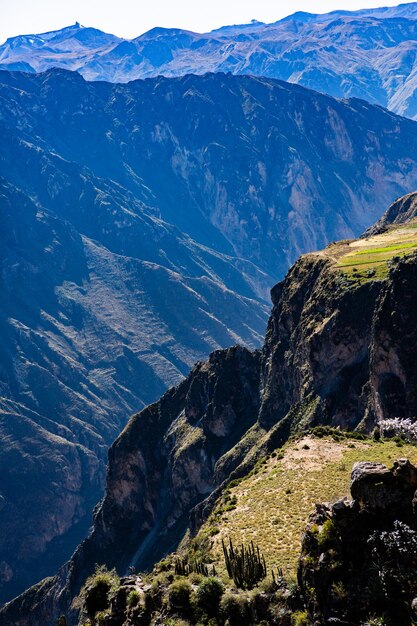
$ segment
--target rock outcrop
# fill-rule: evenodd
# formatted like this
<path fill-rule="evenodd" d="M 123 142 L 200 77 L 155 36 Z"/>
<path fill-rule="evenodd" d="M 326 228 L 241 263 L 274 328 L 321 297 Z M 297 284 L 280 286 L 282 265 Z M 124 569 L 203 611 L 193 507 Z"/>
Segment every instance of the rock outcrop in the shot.
<path fill-rule="evenodd" d="M 312 624 L 361 624 L 372 618 L 384 619 L 384 623 L 390 626 L 408 626 L 415 622 L 415 601 L 417 586 L 414 575 L 417 564 L 417 510 L 415 506 L 415 497 L 417 486 L 417 469 L 406 458 L 394 462 L 392 469 L 378 463 L 363 462 L 355 464 L 352 471 L 351 490 L 352 500 L 345 499 L 332 504 L 317 505 L 317 510 L 311 517 L 303 542 L 303 550 L 298 573 L 299 582 L 304 594 Z"/>
<path fill-rule="evenodd" d="M 397 224 L 404 224 L 417 217 L 417 192 L 412 192 L 396 200 L 388 209 L 381 218 L 370 228 L 365 232 L 364 236 L 376 235 L 385 232 L 390 225 Z"/>
<path fill-rule="evenodd" d="M 320 253 L 303 256 L 289 272 L 285 280 L 272 291 L 274 305 L 263 350 L 254 352 L 238 347 L 213 353 L 207 362 L 197 364 L 186 380 L 168 392 L 156 403 L 134 416 L 110 450 L 106 496 L 95 512 L 93 531 L 57 576 L 46 581 L 41 589 L 33 589 L 0 610 L 0 625 L 37 626 L 41 614 L 44 624 L 52 624 L 59 613 L 65 613 L 70 623 L 77 618 L 68 608 L 83 582 L 92 573 L 95 563 L 100 562 L 124 574 L 130 565 L 142 569 L 176 546 L 188 527 L 190 513 L 194 531 L 209 513 L 216 494 L 231 480 L 248 472 L 260 456 L 282 445 L 290 434 L 309 426 L 324 424 L 350 429 L 359 428 L 370 431 L 379 420 L 396 416 L 399 405 L 405 418 L 417 415 L 417 401 L 413 348 L 416 344 L 417 255 L 411 251 L 406 257 L 392 261 L 384 279 L 351 280 L 338 268 L 337 257 L 350 245 L 343 242 Z M 384 498 L 391 488 L 391 481 L 403 485 L 408 498 L 414 488 L 415 471 L 399 463 L 393 475 L 383 468 L 374 468 L 373 474 Z M 365 467 L 357 467 L 352 488 L 364 513 L 376 503 L 369 496 L 368 482 L 372 473 Z M 351 506 L 338 503 L 341 515 L 350 510 Z"/>

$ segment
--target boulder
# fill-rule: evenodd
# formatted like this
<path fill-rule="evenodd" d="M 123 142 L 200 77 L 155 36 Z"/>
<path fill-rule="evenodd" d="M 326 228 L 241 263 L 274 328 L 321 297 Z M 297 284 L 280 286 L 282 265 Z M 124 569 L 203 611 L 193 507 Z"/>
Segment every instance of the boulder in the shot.
<path fill-rule="evenodd" d="M 380 463 L 366 462 L 358 462 L 354 464 L 351 476 L 351 495 L 363 509 L 380 512 L 384 511 L 392 513 L 401 508 L 409 508 L 415 490 L 416 468 L 408 461 L 401 459 L 395 463 L 392 471 Z"/>

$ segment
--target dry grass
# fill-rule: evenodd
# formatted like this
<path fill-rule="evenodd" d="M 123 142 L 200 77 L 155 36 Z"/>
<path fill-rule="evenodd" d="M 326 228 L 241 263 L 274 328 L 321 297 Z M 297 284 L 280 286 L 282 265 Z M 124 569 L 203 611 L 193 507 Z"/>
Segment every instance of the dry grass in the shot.
<path fill-rule="evenodd" d="M 335 442 L 331 439 L 318 439 L 309 437 L 288 446 L 282 459 L 275 457 L 266 461 L 255 474 L 249 476 L 229 491 L 231 502 L 237 501 L 233 510 L 227 510 L 227 504 L 219 505 L 217 514 L 213 515 L 199 533 L 212 535 L 213 528 L 218 528 L 219 532 L 211 538 L 212 543 L 211 554 L 220 573 L 224 570 L 221 543 L 221 539 L 231 538 L 236 543 L 255 541 L 265 556 L 268 566 L 282 567 L 291 578 L 295 575 L 302 535 L 309 515 L 317 502 L 332 501 L 349 494 L 350 472 L 354 462 L 366 460 L 381 462 L 390 466 L 396 458 L 406 457 L 417 464 L 417 448 L 407 444 L 400 448 L 392 441 L 378 443 L 371 441 L 362 442 L 352 441 Z"/>

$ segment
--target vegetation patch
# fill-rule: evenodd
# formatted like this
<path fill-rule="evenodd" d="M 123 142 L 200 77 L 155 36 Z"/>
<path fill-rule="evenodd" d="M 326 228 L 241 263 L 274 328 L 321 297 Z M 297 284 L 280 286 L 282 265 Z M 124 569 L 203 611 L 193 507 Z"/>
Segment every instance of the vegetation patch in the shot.
<path fill-rule="evenodd" d="M 412 463 L 417 463 L 417 448 L 405 442 L 399 451 L 397 440 L 385 440 L 377 441 L 359 433 L 346 433 L 320 426 L 316 434 L 310 434 L 288 445 L 282 457 L 271 455 L 260 467 L 257 472 L 229 487 L 229 493 L 236 503 L 234 510 L 225 511 L 220 500 L 219 512 L 215 510 L 196 538 L 197 543 L 200 535 L 208 539 L 210 546 L 206 548 L 206 557 L 213 561 L 217 572 L 223 576 L 227 576 L 223 553 L 222 540 L 227 546 L 230 538 L 234 545 L 246 544 L 252 540 L 265 558 L 268 573 L 273 568 L 282 568 L 287 578 L 295 578 L 297 564 L 301 549 L 301 540 L 309 516 L 317 502 L 334 501 L 349 494 L 350 476 L 352 466 L 355 462 L 364 460 L 384 463 L 389 467 L 399 456 L 409 458 Z M 321 540 L 328 541 L 332 529 L 326 529 L 326 536 Z M 206 531 L 214 525 L 218 532 L 211 534 Z"/>
<path fill-rule="evenodd" d="M 353 241 L 344 246 L 337 258 L 336 268 L 340 270 L 349 281 L 359 285 L 370 280 L 382 280 L 388 275 L 389 263 L 394 260 L 399 259 L 417 250 L 417 242 L 416 223 L 405 226 L 389 228 L 385 233 L 367 238 Z"/>

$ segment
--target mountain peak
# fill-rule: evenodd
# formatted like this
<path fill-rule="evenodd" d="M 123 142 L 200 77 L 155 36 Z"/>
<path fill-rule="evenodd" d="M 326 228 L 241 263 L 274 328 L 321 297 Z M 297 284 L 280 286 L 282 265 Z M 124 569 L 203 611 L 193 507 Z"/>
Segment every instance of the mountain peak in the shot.
<path fill-rule="evenodd" d="M 315 14 L 308 12 L 300 11 L 298 11 L 294 13 L 285 17 L 277 22 L 285 23 L 287 21 L 293 21 L 306 22 L 315 18 L 317 18 L 317 14 Z"/>

